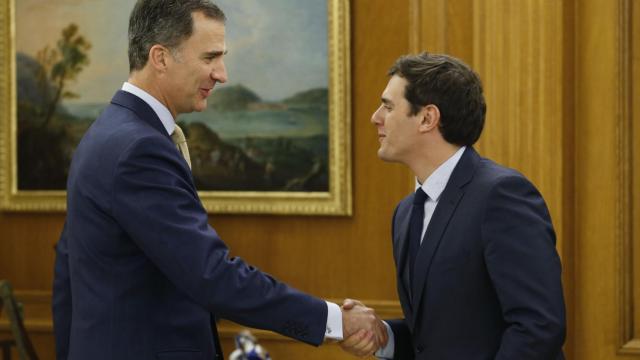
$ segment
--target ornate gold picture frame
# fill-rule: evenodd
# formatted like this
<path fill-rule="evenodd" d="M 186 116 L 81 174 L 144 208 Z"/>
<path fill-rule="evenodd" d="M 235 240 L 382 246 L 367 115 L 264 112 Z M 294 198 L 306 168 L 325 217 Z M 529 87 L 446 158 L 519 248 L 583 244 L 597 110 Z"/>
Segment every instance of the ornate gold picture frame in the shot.
<path fill-rule="evenodd" d="M 229 114 L 240 114 L 242 119 L 257 120 L 265 137 L 242 135 L 243 130 L 233 129 L 235 138 L 224 144 L 224 149 L 233 149 L 233 157 L 209 146 L 199 154 L 206 160 L 229 167 L 217 172 L 212 168 L 194 169 L 194 176 L 203 204 L 210 213 L 230 213 L 328 215 L 349 216 L 352 212 L 351 162 L 350 26 L 348 0 L 325 0 L 317 13 L 305 15 L 302 5 L 273 0 L 269 1 L 245 0 L 237 1 L 221 0 L 216 2 L 227 14 L 227 45 L 231 51 L 226 64 L 234 63 L 231 54 L 246 44 L 245 36 L 268 33 L 269 21 L 264 21 L 265 11 L 252 11 L 257 5 L 274 7 L 289 20 L 285 21 L 273 20 L 272 24 L 295 26 L 294 18 L 304 31 L 292 28 L 271 30 L 275 36 L 281 34 L 289 52 L 276 54 L 289 61 L 294 54 L 298 58 L 303 76 L 297 77 L 296 66 L 285 61 L 255 57 L 252 64 L 247 65 L 248 55 L 242 57 L 237 74 L 242 74 L 248 68 L 274 73 L 276 66 L 286 67 L 296 81 L 303 84 L 311 74 L 324 81 L 324 85 L 305 84 L 306 88 L 292 89 L 290 93 L 276 94 L 286 86 L 272 80 L 262 94 L 256 94 L 242 84 L 234 84 L 231 70 L 229 84 L 223 86 L 211 96 L 213 119 L 207 119 L 207 124 L 226 119 L 228 124 L 236 124 Z M 72 108 L 73 102 L 89 93 L 75 85 L 76 78 L 92 78 L 94 82 L 114 93 L 118 88 L 100 79 L 111 67 L 97 65 L 104 57 L 97 53 L 91 58 L 94 45 L 114 42 L 109 36 L 109 29 L 124 27 L 124 38 L 126 42 L 126 23 L 132 2 L 125 1 L 129 6 L 108 5 L 110 10 L 124 12 L 116 17 L 101 15 L 101 19 L 123 18 L 125 22 L 111 23 L 104 21 L 105 31 L 93 33 L 68 19 L 68 26 L 56 30 L 56 38 L 39 45 L 30 57 L 17 50 L 24 48 L 28 40 L 17 41 L 16 30 L 25 28 L 23 22 L 33 22 L 39 25 L 28 32 L 47 34 L 53 31 L 29 18 L 32 12 L 17 11 L 16 0 L 9 0 L 0 5 L 0 206 L 3 211 L 64 211 L 66 207 L 64 180 L 57 172 L 59 166 L 65 168 L 77 143 L 66 139 L 77 141 L 99 109 L 83 103 Z M 38 113 L 38 121 L 27 122 L 32 129 L 50 126 L 63 115 L 52 114 L 63 99 L 68 99 L 70 105 L 60 112 L 64 115 L 76 109 L 85 117 L 71 116 L 61 131 L 73 135 L 52 145 L 41 137 L 23 134 L 25 114 Z M 75 47 L 76 56 L 69 68 L 77 72 L 61 80 L 55 75 L 56 59 L 62 58 L 64 41 Z M 56 19 L 55 6 L 84 6 L 86 11 L 97 2 L 77 0 L 70 5 L 62 1 L 60 5 L 55 1 L 41 1 L 50 7 L 48 19 Z M 202 135 L 202 124 L 197 121 L 207 114 L 200 114 L 200 118 L 179 116 L 177 122 L 184 122 L 188 140 L 190 125 L 194 124 L 193 136 Z M 323 50 L 306 53 L 308 40 L 295 40 L 295 36 L 305 36 L 304 30 L 309 38 L 318 43 L 326 41 Z M 37 76 L 24 77 L 24 67 L 38 70 L 49 79 L 44 86 L 36 82 Z M 290 128 L 268 128 L 269 121 L 260 121 L 263 114 L 270 118 L 294 124 Z M 266 28 L 244 35 L 242 29 L 251 28 L 256 22 L 246 17 L 262 17 L 260 23 Z M 316 28 L 301 26 L 310 20 L 324 22 L 325 38 Z M 231 166 L 243 178 L 228 176 L 220 185 L 215 174 L 229 174 Z M 224 139 L 214 127 L 204 139 Z M 305 59 L 324 70 L 324 75 L 313 68 L 303 69 Z M 38 90 L 58 94 L 40 102 Z M 117 70 L 119 84 L 126 80 L 126 71 Z M 113 57 L 126 57 L 126 43 L 122 53 L 114 52 Z M 216 108 L 216 104 L 227 105 L 227 114 Z M 248 164 L 258 171 L 245 176 Z M 88 71 L 95 62 L 101 73 Z M 101 102 L 108 103 L 110 95 L 100 95 Z M 18 5 L 31 4 L 42 0 L 25 0 Z M 304 114 L 305 120 L 297 120 L 297 114 Z M 243 179 L 253 179 L 251 184 L 242 183 Z M 23 101 L 26 93 L 30 94 L 29 102 Z M 314 6 L 318 7 L 318 0 L 309 0 Z M 294 159 L 300 153 L 307 158 Z M 29 140 L 29 148 L 24 145 L 25 138 Z M 303 127 L 312 124 L 314 131 Z M 230 107 L 226 99 L 235 100 Z M 63 155 L 55 156 L 54 148 Z M 224 100 L 215 101 L 217 94 Z M 238 96 L 246 96 L 239 103 Z"/>

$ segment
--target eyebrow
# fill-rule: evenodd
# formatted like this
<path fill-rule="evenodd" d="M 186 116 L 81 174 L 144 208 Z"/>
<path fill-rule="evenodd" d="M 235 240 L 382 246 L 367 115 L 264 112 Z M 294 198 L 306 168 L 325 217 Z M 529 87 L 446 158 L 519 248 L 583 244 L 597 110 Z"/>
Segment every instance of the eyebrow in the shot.
<path fill-rule="evenodd" d="M 380 101 L 386 105 L 393 105 L 393 102 L 389 99 L 382 97 Z"/>
<path fill-rule="evenodd" d="M 203 57 L 214 57 L 222 55 L 226 55 L 228 52 L 228 50 L 224 49 L 226 50 L 216 50 L 208 52 L 203 53 Z"/>

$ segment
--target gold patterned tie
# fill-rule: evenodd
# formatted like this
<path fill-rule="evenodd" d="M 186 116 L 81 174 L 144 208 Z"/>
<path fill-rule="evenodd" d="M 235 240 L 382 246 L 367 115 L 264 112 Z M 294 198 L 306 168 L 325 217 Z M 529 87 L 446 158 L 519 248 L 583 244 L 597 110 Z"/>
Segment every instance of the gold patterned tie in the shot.
<path fill-rule="evenodd" d="M 181 128 L 176 124 L 174 132 L 170 135 L 175 145 L 186 161 L 190 169 L 191 168 L 191 164 L 189 152 L 185 137 L 183 132 Z"/>

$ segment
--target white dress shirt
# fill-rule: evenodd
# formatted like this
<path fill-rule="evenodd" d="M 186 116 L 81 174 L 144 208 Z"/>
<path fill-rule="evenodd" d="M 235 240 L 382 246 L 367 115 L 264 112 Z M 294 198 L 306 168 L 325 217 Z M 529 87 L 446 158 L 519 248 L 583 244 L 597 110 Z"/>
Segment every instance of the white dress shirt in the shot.
<path fill-rule="evenodd" d="M 134 85 L 126 81 L 122 86 L 122 90 L 137 96 L 150 106 L 159 118 L 167 132 L 170 136 L 174 132 L 176 124 L 174 119 L 168 108 L 157 99 L 145 91 Z M 325 301 L 328 309 L 327 320 L 325 334 L 325 338 L 336 340 L 343 340 L 342 314 L 341 309 L 337 304 Z"/>
<path fill-rule="evenodd" d="M 435 170 L 426 180 L 423 184 L 420 184 L 417 178 L 415 189 L 421 188 L 428 196 L 424 206 L 424 218 L 421 236 L 421 243 L 441 195 L 445 188 L 450 178 L 452 173 L 460 159 L 466 148 L 463 146 Z M 378 350 L 375 355 L 380 359 L 393 359 L 395 351 L 394 340 L 394 335 L 392 330 L 388 324 L 384 322 L 387 329 L 388 337 L 388 341 L 386 346 Z"/>

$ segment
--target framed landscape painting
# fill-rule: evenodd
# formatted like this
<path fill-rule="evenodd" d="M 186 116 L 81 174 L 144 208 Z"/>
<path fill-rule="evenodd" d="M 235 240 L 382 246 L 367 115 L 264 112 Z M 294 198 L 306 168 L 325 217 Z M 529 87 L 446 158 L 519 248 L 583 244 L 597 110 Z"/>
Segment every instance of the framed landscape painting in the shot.
<path fill-rule="evenodd" d="M 189 145 L 194 179 L 204 205 L 209 212 L 326 215 L 351 215 L 351 190 L 349 1 L 340 0 L 216 0 L 227 16 L 226 37 L 228 53 L 225 58 L 229 81 L 216 87 L 204 111 L 180 115 L 176 120 L 185 131 Z M 0 7 L 0 179 L 2 209 L 20 211 L 64 211 L 66 203 L 65 186 L 70 162 L 79 140 L 128 77 L 127 40 L 128 17 L 134 3 L 130 0 L 9 0 Z"/>

